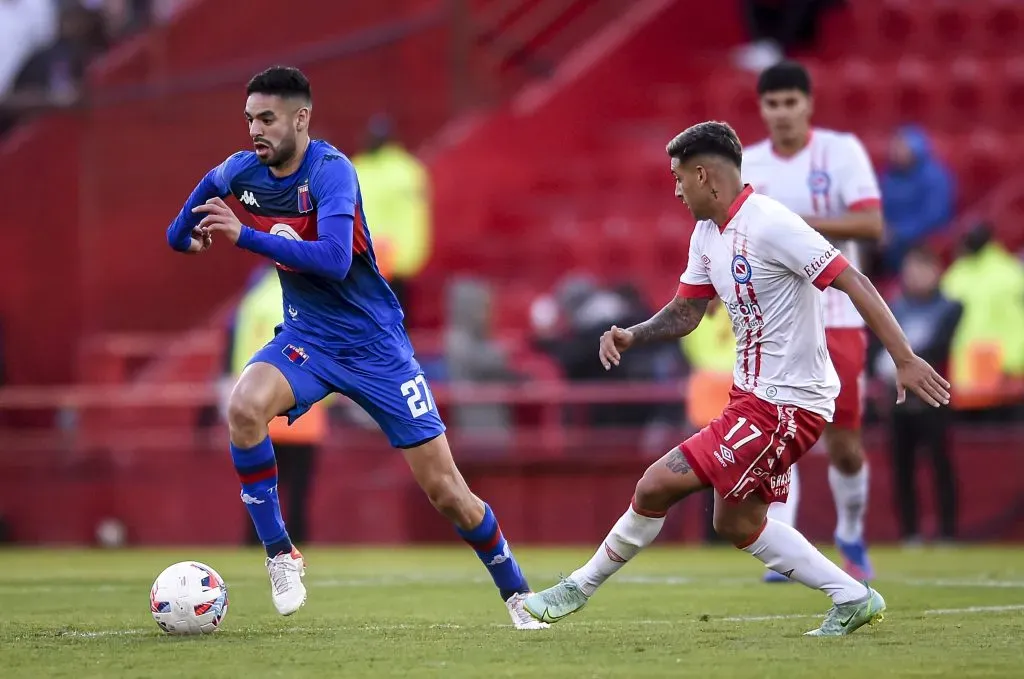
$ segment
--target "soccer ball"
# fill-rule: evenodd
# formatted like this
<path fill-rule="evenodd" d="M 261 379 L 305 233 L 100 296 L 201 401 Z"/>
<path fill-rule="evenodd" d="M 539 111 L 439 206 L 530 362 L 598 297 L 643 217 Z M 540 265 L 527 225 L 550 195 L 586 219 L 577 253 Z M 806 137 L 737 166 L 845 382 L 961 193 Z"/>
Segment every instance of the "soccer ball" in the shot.
<path fill-rule="evenodd" d="M 152 587 L 150 599 L 153 618 L 163 631 L 171 635 L 195 635 L 212 633 L 218 630 L 228 612 L 228 588 L 221 576 L 209 566 L 195 561 L 187 561 L 173 564 L 160 573 Z"/>

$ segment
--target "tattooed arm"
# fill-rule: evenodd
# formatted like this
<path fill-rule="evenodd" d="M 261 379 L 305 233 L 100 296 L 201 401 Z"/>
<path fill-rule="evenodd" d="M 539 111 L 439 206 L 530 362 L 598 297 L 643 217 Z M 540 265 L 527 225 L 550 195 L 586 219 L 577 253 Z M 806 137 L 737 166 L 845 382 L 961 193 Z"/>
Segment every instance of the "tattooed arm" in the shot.
<path fill-rule="evenodd" d="M 705 314 L 709 301 L 705 298 L 696 298 L 676 297 L 654 316 L 643 323 L 624 329 L 614 326 L 603 334 L 600 341 L 599 358 L 607 371 L 613 365 L 619 365 L 622 353 L 635 344 L 661 340 L 676 339 L 686 336 L 696 328 Z"/>
<path fill-rule="evenodd" d="M 690 298 L 676 297 L 649 320 L 631 327 L 626 331 L 633 334 L 633 343 L 643 343 L 653 341 L 681 338 L 691 333 L 698 325 L 704 316 L 710 300 L 701 298 Z"/>

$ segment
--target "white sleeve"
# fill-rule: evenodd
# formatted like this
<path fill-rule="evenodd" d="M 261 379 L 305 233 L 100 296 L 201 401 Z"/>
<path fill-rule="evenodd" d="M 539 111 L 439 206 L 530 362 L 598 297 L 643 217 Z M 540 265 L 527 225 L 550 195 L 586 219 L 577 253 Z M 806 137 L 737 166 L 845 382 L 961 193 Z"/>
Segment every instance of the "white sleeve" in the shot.
<path fill-rule="evenodd" d="M 699 223 L 691 236 L 689 248 L 688 263 L 685 271 L 681 276 L 676 296 L 687 298 L 709 299 L 714 298 L 717 294 L 713 286 L 702 252 L 703 235 L 701 226 Z"/>
<path fill-rule="evenodd" d="M 877 178 L 866 150 L 858 138 L 853 135 L 847 135 L 839 179 L 839 194 L 845 209 L 853 211 L 858 209 L 873 208 L 878 207 L 880 203 L 880 192 Z"/>
<path fill-rule="evenodd" d="M 777 262 L 797 275 L 807 279 L 820 289 L 825 290 L 850 264 L 838 249 L 796 215 L 775 218 L 760 234 L 763 241 L 763 245 Z"/>

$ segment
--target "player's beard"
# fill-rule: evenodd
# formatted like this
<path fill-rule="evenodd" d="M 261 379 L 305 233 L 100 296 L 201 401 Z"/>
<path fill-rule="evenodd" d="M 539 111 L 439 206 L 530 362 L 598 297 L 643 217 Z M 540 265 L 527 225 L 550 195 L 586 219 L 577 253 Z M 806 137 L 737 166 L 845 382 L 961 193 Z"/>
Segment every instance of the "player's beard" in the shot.
<path fill-rule="evenodd" d="M 263 164 L 269 167 L 279 167 L 287 163 L 294 157 L 297 146 L 295 138 L 282 140 L 276 147 L 268 145 L 270 148 L 270 152 L 265 159 L 259 159 Z M 263 144 L 268 144 L 264 140 Z"/>

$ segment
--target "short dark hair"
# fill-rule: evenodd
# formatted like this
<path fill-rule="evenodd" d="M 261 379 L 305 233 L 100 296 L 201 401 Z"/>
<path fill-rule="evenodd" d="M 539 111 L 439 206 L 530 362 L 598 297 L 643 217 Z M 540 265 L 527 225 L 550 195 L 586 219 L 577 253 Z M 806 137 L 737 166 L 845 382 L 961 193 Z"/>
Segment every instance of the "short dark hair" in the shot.
<path fill-rule="evenodd" d="M 282 66 L 273 66 L 253 76 L 247 84 L 246 95 L 257 94 L 275 95 L 286 98 L 302 98 L 312 103 L 311 86 L 306 76 L 297 68 Z"/>
<path fill-rule="evenodd" d="M 786 90 L 798 90 L 809 96 L 812 92 L 812 85 L 809 73 L 803 65 L 795 61 L 789 60 L 784 60 L 762 71 L 758 78 L 757 85 L 757 92 L 759 96 L 772 92 Z"/>
<path fill-rule="evenodd" d="M 910 248 L 905 255 L 905 259 L 917 259 L 925 263 L 940 266 L 942 261 L 934 250 L 928 246 L 923 245 L 916 245 Z"/>
<path fill-rule="evenodd" d="M 681 163 L 700 155 L 713 155 L 726 159 L 740 169 L 742 162 L 742 147 L 738 137 L 733 129 L 728 123 L 715 121 L 706 121 L 692 126 L 679 134 L 668 143 L 666 150 L 669 156 L 676 159 Z"/>

